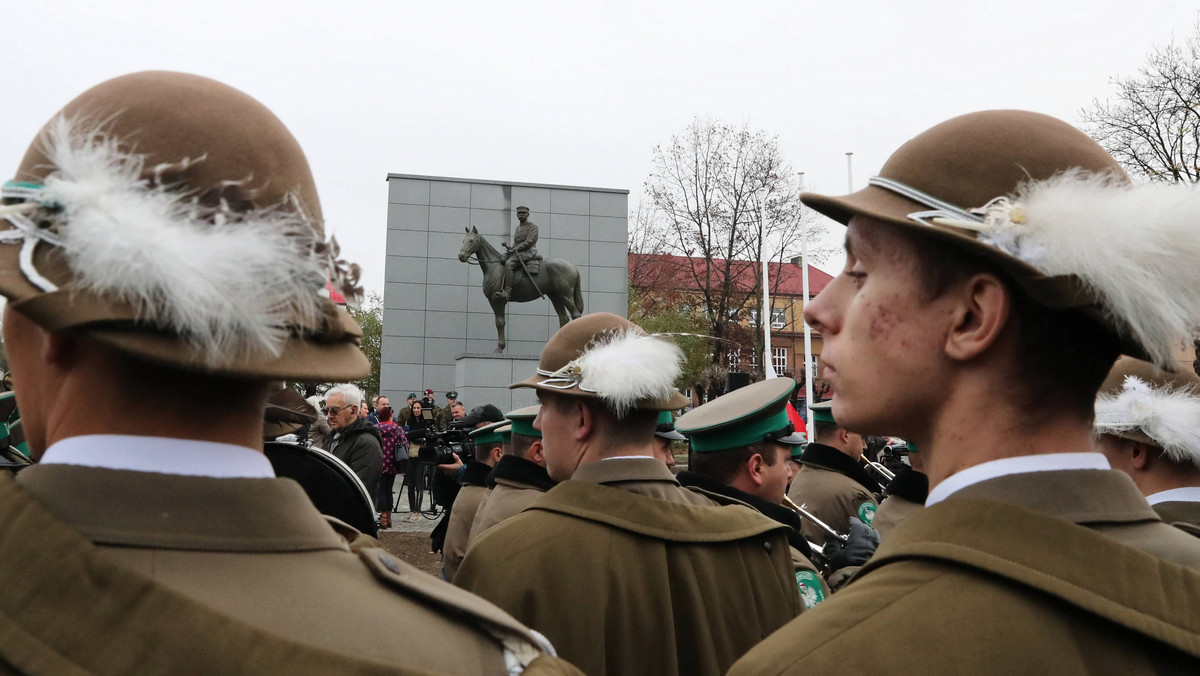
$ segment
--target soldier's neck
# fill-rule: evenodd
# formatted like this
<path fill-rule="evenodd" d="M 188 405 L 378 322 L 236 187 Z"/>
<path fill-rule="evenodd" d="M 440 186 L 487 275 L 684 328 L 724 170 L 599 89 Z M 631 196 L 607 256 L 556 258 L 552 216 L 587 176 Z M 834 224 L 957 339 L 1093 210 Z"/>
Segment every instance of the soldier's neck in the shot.
<path fill-rule="evenodd" d="M 1090 420 L 1078 414 L 1049 405 L 1032 411 L 1005 397 L 1003 392 L 986 392 L 986 385 L 975 383 L 970 388 L 949 391 L 941 407 L 930 416 L 930 424 L 925 439 L 915 439 L 925 466 L 931 489 L 947 478 L 965 469 L 988 462 L 1006 458 L 1060 453 L 1095 452 Z"/>

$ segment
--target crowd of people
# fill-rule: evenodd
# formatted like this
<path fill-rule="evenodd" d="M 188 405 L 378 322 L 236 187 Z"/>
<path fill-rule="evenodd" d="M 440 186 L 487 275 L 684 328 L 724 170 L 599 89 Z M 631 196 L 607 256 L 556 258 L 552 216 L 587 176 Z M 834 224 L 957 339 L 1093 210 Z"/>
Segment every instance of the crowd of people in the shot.
<path fill-rule="evenodd" d="M 806 205 L 846 225 L 846 266 L 803 311 L 822 338 L 822 374 L 835 392 L 799 433 L 785 409 L 796 383 L 777 377 L 736 390 L 674 417 L 691 403 L 676 388 L 683 356 L 676 344 L 611 313 L 590 313 L 563 325 L 543 347 L 536 370 L 510 387 L 531 389 L 539 404 L 505 413 L 492 406 L 435 405 L 431 390 L 396 411 L 385 396 L 368 403 L 355 385 L 334 385 L 313 408 L 309 434 L 360 478 L 381 514 L 391 514 L 395 475 L 413 469 L 413 447 L 456 417 L 470 434 L 469 454 L 434 459 L 446 478 L 442 579 L 422 573 L 385 551 L 376 539 L 319 509 L 297 482 L 276 478 L 262 440 L 300 419 L 294 395 L 280 381 L 350 383 L 368 373 L 359 328 L 325 288 L 358 297 L 358 272 L 327 239 L 315 184 L 300 146 L 279 119 L 251 96 L 205 77 L 146 71 L 103 82 L 67 104 L 46 126 L 0 193 L 0 293 L 6 297 L 2 331 L 31 465 L 0 476 L 0 667 L 5 673 L 920 674 L 967 673 L 1148 674 L 1200 672 L 1200 380 L 1180 365 L 1178 349 L 1200 332 L 1200 289 L 1179 285 L 1177 271 L 1200 260 L 1200 193 L 1187 186 L 1133 185 L 1110 155 L 1075 127 L 1044 115 L 1009 110 L 972 113 L 938 124 L 899 147 L 865 189 L 847 196 L 803 195 Z M 868 434 L 906 439 L 909 463 L 885 482 L 864 457 Z M 687 440 L 686 469 L 670 450 Z"/>

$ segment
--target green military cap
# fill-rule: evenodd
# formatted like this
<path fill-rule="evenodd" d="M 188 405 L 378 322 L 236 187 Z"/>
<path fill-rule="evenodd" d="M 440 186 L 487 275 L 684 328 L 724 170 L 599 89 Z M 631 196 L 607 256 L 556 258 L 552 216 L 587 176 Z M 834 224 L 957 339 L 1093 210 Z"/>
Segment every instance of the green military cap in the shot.
<path fill-rule="evenodd" d="M 805 442 L 804 436 L 796 433 L 787 415 L 786 404 L 796 385 L 792 378 L 781 377 L 755 383 L 722 396 L 687 413 L 675 421 L 675 429 L 689 437 L 693 452 L 709 452 L 733 449 L 768 440 L 794 445 Z"/>
<path fill-rule="evenodd" d="M 471 431 L 470 434 L 476 445 L 504 443 L 508 441 L 508 437 L 511 433 L 511 423 L 507 420 L 502 420 Z"/>
<path fill-rule="evenodd" d="M 407 395 L 407 399 L 411 400 L 412 399 L 416 399 L 417 397 L 416 393 L 411 393 L 411 392 Z"/>
<path fill-rule="evenodd" d="M 457 399 L 459 394 L 455 391 L 450 391 L 446 393 L 446 398 L 449 399 Z"/>
<path fill-rule="evenodd" d="M 832 411 L 832 401 L 826 401 L 813 404 L 810 408 L 813 422 L 821 423 L 836 424 Z"/>
<path fill-rule="evenodd" d="M 670 411 L 662 411 L 659 415 L 656 427 L 655 436 L 674 441 L 684 441 L 688 438 L 679 433 L 675 428 L 674 419 Z"/>
<path fill-rule="evenodd" d="M 533 427 L 533 422 L 540 410 L 540 404 L 514 410 L 506 414 L 506 418 L 511 421 L 511 432 L 517 434 L 529 437 L 542 438 L 541 432 Z"/>

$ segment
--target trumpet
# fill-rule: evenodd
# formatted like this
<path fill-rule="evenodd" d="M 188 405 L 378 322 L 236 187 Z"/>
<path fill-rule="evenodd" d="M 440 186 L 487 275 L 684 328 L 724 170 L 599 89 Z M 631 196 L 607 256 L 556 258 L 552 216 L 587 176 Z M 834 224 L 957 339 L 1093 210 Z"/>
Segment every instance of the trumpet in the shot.
<path fill-rule="evenodd" d="M 865 468 L 874 472 L 877 478 L 882 478 L 881 484 L 881 488 L 885 488 L 890 481 L 894 479 L 895 474 L 885 466 L 880 463 L 863 458 Z"/>
<path fill-rule="evenodd" d="M 808 519 L 828 534 L 840 540 L 844 545 L 848 540 L 848 536 L 838 532 L 813 515 L 809 512 L 792 501 L 789 497 L 784 495 L 784 505 L 800 514 L 804 518 Z M 814 550 L 823 549 L 823 548 L 813 545 Z"/>

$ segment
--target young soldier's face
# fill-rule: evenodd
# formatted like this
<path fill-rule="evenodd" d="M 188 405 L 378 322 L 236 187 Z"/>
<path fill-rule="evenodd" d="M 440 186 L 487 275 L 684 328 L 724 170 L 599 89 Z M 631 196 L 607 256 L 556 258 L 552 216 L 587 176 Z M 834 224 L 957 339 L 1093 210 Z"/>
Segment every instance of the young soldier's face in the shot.
<path fill-rule="evenodd" d="M 856 215 L 848 224 L 846 239 L 847 258 L 845 269 L 806 307 L 805 316 L 810 325 L 821 332 L 824 343 L 821 356 L 822 376 L 830 382 L 834 391 L 833 412 L 840 425 L 868 434 L 886 432 L 912 438 L 924 435 L 930 412 L 948 375 L 949 361 L 942 350 L 954 317 L 947 295 L 929 301 L 922 299 L 915 254 L 919 241 L 896 227 Z"/>

